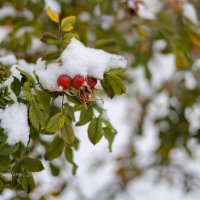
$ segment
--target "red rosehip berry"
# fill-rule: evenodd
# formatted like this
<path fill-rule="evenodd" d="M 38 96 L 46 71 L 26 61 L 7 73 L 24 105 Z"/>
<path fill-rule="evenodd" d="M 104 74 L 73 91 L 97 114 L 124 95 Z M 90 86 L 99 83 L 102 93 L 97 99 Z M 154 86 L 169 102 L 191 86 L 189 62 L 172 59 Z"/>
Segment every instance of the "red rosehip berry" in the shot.
<path fill-rule="evenodd" d="M 80 92 L 79 98 L 82 100 L 88 102 L 86 101 L 90 101 L 91 95 L 89 92 L 85 92 L 85 91 L 81 93 Z"/>
<path fill-rule="evenodd" d="M 67 75 L 60 75 L 57 80 L 57 84 L 58 86 L 62 86 L 64 90 L 66 90 L 70 88 L 71 86 L 71 77 L 70 77 Z"/>
<path fill-rule="evenodd" d="M 84 79 L 86 78 L 81 75 L 76 75 L 72 80 L 72 84 L 74 88 L 78 90 L 79 89 L 83 86 L 85 81 L 87 81 Z"/>
<path fill-rule="evenodd" d="M 87 83 L 91 90 L 94 89 L 97 83 L 97 79 L 92 77 L 88 77 L 86 80 Z"/>

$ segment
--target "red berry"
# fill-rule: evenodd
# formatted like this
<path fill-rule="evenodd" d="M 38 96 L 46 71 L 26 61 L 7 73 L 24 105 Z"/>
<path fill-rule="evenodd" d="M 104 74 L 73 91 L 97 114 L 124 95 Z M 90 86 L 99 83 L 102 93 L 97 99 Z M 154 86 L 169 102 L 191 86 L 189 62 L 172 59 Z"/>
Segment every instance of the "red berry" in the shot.
<path fill-rule="evenodd" d="M 81 100 L 86 101 L 86 102 L 90 100 L 91 94 L 88 92 L 84 92 L 82 93 L 81 93 L 79 97 Z"/>
<path fill-rule="evenodd" d="M 85 81 L 86 81 L 84 77 L 80 75 L 77 75 L 73 78 L 72 83 L 72 84 L 75 89 L 79 89 L 83 86 Z"/>
<path fill-rule="evenodd" d="M 88 77 L 86 80 L 87 84 L 89 85 L 90 89 L 94 89 L 97 83 L 97 79 L 92 77 Z"/>
<path fill-rule="evenodd" d="M 71 77 L 70 77 L 67 75 L 60 75 L 57 80 L 57 84 L 58 86 L 62 86 L 64 90 L 69 89 L 71 86 Z"/>

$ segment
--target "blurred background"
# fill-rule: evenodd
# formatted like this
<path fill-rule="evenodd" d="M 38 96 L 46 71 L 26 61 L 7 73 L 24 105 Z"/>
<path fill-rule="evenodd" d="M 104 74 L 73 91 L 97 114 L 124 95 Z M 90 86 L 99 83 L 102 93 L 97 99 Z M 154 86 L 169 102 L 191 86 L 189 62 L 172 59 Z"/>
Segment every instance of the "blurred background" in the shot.
<path fill-rule="evenodd" d="M 141 2 L 129 0 L 22 0 L 0 0 L 0 65 L 9 65 L 9 58 L 15 55 L 17 59 L 23 59 L 29 63 L 35 63 L 39 57 L 42 57 L 49 47 L 39 41 L 44 31 L 57 32 L 57 26 L 49 20 L 45 12 L 49 5 L 53 11 L 59 12 L 61 16 L 76 15 L 78 20 L 74 31 L 78 33 L 82 42 L 89 47 L 104 49 L 109 52 L 123 55 L 128 61 L 128 69 L 125 76 L 127 84 L 127 94 L 111 100 L 105 97 L 104 107 L 107 111 L 107 116 L 118 132 L 113 145 L 113 152 L 109 152 L 107 142 L 103 140 L 94 147 L 87 138 L 87 126 L 76 128 L 76 133 L 80 141 L 79 149 L 75 154 L 75 161 L 79 167 L 74 177 L 71 172 L 71 166 L 64 164 L 61 158 L 54 160 L 49 164 L 44 162 L 45 167 L 49 170 L 34 174 L 38 185 L 35 191 L 29 195 L 14 192 L 8 189 L 0 195 L 0 200 L 17 199 L 49 200 L 53 199 L 86 200 L 165 200 L 199 200 L 200 176 L 200 150 L 199 146 L 200 138 L 200 61 L 200 0 L 145 0 Z M 43 149 L 39 145 L 34 155 L 42 155 Z M 43 140 L 48 140 L 50 136 L 43 136 Z"/>

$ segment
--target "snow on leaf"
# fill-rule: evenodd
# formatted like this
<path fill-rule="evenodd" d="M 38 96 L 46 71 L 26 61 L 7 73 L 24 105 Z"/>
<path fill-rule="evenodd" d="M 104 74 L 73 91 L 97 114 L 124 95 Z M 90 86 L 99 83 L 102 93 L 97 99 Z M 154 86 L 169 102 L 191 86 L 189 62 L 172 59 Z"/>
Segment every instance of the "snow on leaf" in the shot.
<path fill-rule="evenodd" d="M 63 68 L 65 68 L 66 72 L 69 76 L 73 77 L 78 74 L 85 76 L 90 76 L 99 79 L 103 79 L 103 76 L 104 72 L 110 69 L 115 68 L 125 68 L 127 63 L 126 59 L 124 57 L 117 55 L 108 53 L 102 50 L 90 48 L 83 45 L 81 42 L 74 38 L 73 37 L 71 41 L 69 44 L 66 49 L 65 49 L 61 55 L 61 57 L 63 64 Z"/>

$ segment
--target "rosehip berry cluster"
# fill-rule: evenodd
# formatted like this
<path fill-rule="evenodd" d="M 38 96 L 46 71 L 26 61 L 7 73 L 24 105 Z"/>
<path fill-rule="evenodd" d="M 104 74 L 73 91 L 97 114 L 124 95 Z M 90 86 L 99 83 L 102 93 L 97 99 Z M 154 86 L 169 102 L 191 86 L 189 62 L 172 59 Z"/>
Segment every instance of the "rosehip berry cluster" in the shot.
<path fill-rule="evenodd" d="M 82 101 L 86 102 L 88 104 L 91 100 L 92 102 L 92 95 L 93 97 L 92 91 L 95 87 L 97 83 L 97 79 L 92 77 L 85 77 L 81 75 L 76 75 L 73 79 L 69 76 L 64 74 L 62 75 L 60 75 L 57 80 L 57 85 L 62 87 L 63 90 L 68 90 L 72 88 L 73 88 L 76 90 L 78 90 L 77 97 Z"/>

